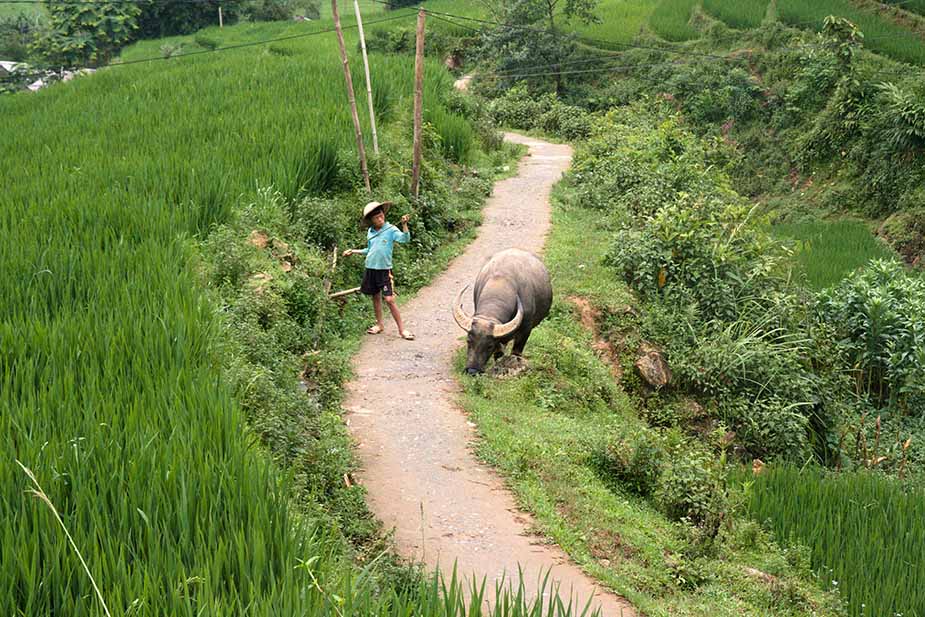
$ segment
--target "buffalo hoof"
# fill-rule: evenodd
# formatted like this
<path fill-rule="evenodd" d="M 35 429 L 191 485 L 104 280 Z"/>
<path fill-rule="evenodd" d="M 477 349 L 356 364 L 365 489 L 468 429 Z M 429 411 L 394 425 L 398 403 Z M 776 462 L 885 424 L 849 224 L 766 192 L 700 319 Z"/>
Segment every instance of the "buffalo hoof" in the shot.
<path fill-rule="evenodd" d="M 466 372 L 469 376 L 473 376 L 477 375 L 482 372 L 477 369 L 473 368 L 468 368 L 467 367 Z"/>

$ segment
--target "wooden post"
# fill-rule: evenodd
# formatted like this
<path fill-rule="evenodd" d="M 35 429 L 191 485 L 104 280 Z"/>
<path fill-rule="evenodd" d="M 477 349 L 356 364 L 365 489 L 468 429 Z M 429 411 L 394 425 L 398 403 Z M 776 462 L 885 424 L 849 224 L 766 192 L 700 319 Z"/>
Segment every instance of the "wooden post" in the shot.
<path fill-rule="evenodd" d="M 220 4 L 218 8 L 218 12 L 219 24 L 220 28 L 223 28 L 223 21 L 222 8 Z"/>
<path fill-rule="evenodd" d="M 419 189 L 421 154 L 423 101 L 424 51 L 424 40 L 425 10 L 421 8 L 418 14 L 416 37 L 415 78 L 414 105 L 413 148 L 413 155 L 411 189 L 413 195 L 416 199 L 419 194 Z"/>
<path fill-rule="evenodd" d="M 355 134 L 360 161 L 361 168 L 367 192 L 371 194 L 371 189 L 367 165 L 365 149 L 355 99 L 351 75 L 349 69 L 348 60 L 337 4 L 337 0 L 331 0 L 332 11 L 344 72 L 349 101 L 355 130 Z"/>
<path fill-rule="evenodd" d="M 375 154 L 379 155 L 379 147 L 371 84 L 369 65 L 360 8 L 358 0 L 354 0 L 354 5 L 364 65 L 369 113 L 374 150 Z"/>

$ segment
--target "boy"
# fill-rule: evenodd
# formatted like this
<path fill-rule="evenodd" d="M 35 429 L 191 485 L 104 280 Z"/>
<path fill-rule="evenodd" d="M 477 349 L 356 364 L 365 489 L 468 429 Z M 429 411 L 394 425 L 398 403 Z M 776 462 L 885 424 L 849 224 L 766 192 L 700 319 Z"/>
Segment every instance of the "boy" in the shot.
<path fill-rule="evenodd" d="M 384 299 L 398 327 L 400 336 L 407 340 L 414 340 L 414 334 L 404 329 L 402 320 L 394 298 L 392 274 L 392 255 L 394 242 L 409 243 L 410 235 L 407 224 L 410 216 L 404 215 L 401 219 L 402 231 L 393 225 L 385 222 L 385 216 L 392 202 L 373 202 L 367 203 L 363 212 L 363 221 L 369 225 L 367 236 L 367 249 L 348 249 L 343 252 L 344 257 L 354 254 L 366 254 L 366 268 L 361 286 L 361 292 L 372 297 L 376 320 L 376 324 L 367 329 L 367 334 L 380 334 L 384 329 L 381 300 Z"/>

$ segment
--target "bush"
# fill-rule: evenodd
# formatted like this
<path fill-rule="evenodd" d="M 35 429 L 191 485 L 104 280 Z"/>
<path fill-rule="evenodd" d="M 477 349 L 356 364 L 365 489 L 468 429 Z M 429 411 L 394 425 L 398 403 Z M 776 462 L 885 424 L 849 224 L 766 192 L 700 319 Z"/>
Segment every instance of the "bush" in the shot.
<path fill-rule="evenodd" d="M 635 220 L 644 220 L 682 192 L 698 196 L 710 194 L 732 198 L 729 180 L 721 171 L 729 159 L 721 142 L 701 140 L 684 128 L 681 117 L 662 108 L 669 115 L 658 118 L 644 107 L 652 104 L 648 100 L 628 108 L 611 111 L 596 123 L 586 145 L 575 154 L 573 165 L 578 203 L 585 207 L 610 210 L 627 215 Z"/>
<path fill-rule="evenodd" d="M 707 523 L 711 519 L 716 520 L 725 507 L 725 495 L 720 478 L 721 465 L 717 465 L 707 453 L 690 449 L 682 454 L 670 457 L 660 477 L 655 495 L 656 502 L 665 515 L 674 520 L 686 519 L 697 524 Z"/>
<path fill-rule="evenodd" d="M 660 208 L 637 229 L 629 222 L 618 235 L 608 258 L 609 262 L 622 272 L 629 285 L 644 297 L 682 297 L 695 303 L 701 319 L 733 321 L 758 304 L 763 304 L 770 299 L 769 294 L 780 285 L 774 273 L 781 254 L 765 231 L 750 218 L 750 211 L 744 206 L 724 203 L 720 198 L 708 197 L 698 201 L 684 193 Z"/>
<path fill-rule="evenodd" d="M 637 432 L 613 436 L 595 455 L 599 466 L 605 474 L 638 495 L 645 497 L 651 496 L 657 488 L 667 458 L 667 454 L 661 440 L 654 431 L 643 430 Z"/>
<path fill-rule="evenodd" d="M 835 287 L 819 294 L 816 308 L 820 320 L 835 329 L 839 347 L 847 354 L 855 378 L 857 390 L 878 407 L 894 407 L 920 417 L 925 407 L 925 280 L 895 262 L 876 260 Z"/>

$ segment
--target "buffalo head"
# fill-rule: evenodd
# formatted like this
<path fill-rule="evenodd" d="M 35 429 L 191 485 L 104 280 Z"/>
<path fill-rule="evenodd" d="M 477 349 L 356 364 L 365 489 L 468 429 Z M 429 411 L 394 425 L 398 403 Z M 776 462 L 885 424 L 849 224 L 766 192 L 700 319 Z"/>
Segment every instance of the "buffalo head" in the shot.
<path fill-rule="evenodd" d="M 462 307 L 462 297 L 468 285 L 459 292 L 454 303 L 454 317 L 458 325 L 468 333 L 467 340 L 467 354 L 466 371 L 470 376 L 483 372 L 488 359 L 492 356 L 501 353 L 504 340 L 516 331 L 522 323 L 524 311 L 520 298 L 517 298 L 517 312 L 511 320 L 505 323 L 499 323 L 495 320 L 484 317 L 467 315 Z"/>

